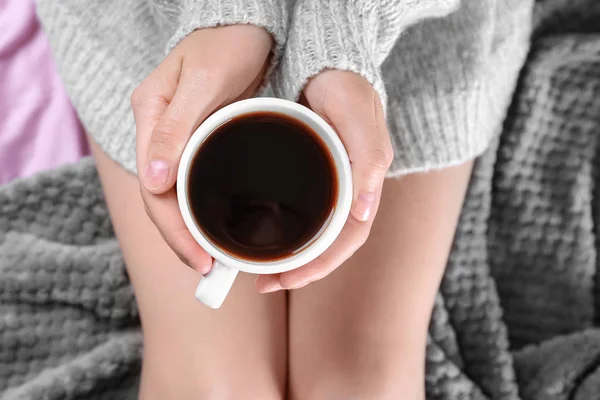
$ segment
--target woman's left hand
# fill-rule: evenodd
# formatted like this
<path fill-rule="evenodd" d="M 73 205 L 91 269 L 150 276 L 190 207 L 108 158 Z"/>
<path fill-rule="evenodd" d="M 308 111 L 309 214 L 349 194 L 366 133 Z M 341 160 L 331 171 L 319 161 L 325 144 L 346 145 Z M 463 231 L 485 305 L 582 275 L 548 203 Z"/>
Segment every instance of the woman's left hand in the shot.
<path fill-rule="evenodd" d="M 296 289 L 323 278 L 333 271 L 358 250 L 365 242 L 369 235 L 374 218 L 377 211 L 384 179 L 393 159 L 393 152 L 380 98 L 369 82 L 355 73 L 335 70 L 326 70 L 308 82 L 303 94 L 308 106 L 333 126 L 346 148 L 352 166 L 354 191 L 351 213 L 341 233 L 331 247 L 320 256 L 303 267 L 276 275 L 259 275 L 256 284 L 259 291 L 265 293 L 286 289 Z"/>

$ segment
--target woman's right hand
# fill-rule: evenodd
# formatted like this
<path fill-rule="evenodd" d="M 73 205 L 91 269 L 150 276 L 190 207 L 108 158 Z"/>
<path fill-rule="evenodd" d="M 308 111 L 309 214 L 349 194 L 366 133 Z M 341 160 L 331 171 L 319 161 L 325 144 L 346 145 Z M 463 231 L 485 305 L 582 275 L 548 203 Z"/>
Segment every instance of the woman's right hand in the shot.
<path fill-rule="evenodd" d="M 195 129 L 214 111 L 232 102 L 252 96 L 262 83 L 268 65 L 272 42 L 270 34 L 264 29 L 250 25 L 233 25 L 229 26 L 197 30 L 182 40 L 150 75 L 134 90 L 131 101 L 136 124 L 137 152 L 137 165 L 141 193 L 147 213 L 167 243 L 183 262 L 202 274 L 209 273 L 213 260 L 197 243 L 188 231 L 178 208 L 175 185 L 179 160 L 184 148 Z"/>

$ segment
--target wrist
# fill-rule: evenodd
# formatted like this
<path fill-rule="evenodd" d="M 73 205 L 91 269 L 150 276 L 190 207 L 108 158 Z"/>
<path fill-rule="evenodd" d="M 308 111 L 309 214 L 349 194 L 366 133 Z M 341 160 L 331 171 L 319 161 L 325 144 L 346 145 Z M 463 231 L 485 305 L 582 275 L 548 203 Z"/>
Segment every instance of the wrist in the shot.
<path fill-rule="evenodd" d="M 211 28 L 235 25 L 249 25 L 261 28 L 268 33 L 271 50 L 274 55 L 273 61 L 277 61 L 286 41 L 287 26 L 288 22 L 286 4 L 279 0 L 228 0 L 224 2 L 187 0 L 183 12 L 184 13 L 178 28 L 169 41 L 168 50 L 172 49 L 185 37 L 196 30 L 204 28 Z"/>

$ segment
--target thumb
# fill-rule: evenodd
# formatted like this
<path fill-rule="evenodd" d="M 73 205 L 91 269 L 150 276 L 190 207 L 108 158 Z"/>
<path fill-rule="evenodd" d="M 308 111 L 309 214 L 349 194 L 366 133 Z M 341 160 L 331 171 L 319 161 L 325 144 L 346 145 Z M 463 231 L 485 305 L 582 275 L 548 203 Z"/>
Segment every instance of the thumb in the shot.
<path fill-rule="evenodd" d="M 353 167 L 354 201 L 352 212 L 354 217 L 361 221 L 366 221 L 374 218 L 381 193 L 385 177 L 393 158 L 393 152 L 390 137 L 387 128 L 382 106 L 378 96 L 371 87 L 371 96 L 364 96 L 362 105 L 351 112 L 360 117 L 354 125 L 345 127 L 349 132 L 347 136 L 353 138 L 348 141 L 348 153 Z M 362 110 L 362 116 L 358 113 Z M 360 138 L 356 139 L 359 134 Z"/>
<path fill-rule="evenodd" d="M 192 133 L 205 118 L 216 108 L 221 104 L 221 96 L 223 92 L 215 79 L 208 79 L 209 73 L 201 67 L 188 68 L 184 63 L 178 85 L 175 93 L 164 113 L 153 130 L 148 144 L 146 162 L 142 175 L 142 183 L 149 192 L 156 194 L 161 194 L 172 188 L 176 180 L 180 157 Z"/>
<path fill-rule="evenodd" d="M 368 221 L 375 215 L 386 173 L 393 159 L 391 140 L 387 128 L 381 101 L 369 82 L 358 75 L 350 72 L 331 70 L 322 73 L 309 82 L 305 90 L 305 95 L 312 108 L 332 124 L 346 148 L 352 166 L 354 191 L 352 214 L 358 221 Z"/>

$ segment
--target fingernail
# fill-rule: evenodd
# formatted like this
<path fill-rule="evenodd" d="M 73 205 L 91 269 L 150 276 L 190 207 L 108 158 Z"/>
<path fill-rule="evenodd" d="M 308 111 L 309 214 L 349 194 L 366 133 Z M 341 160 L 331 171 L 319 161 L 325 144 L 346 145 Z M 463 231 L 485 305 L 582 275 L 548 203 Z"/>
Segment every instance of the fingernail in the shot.
<path fill-rule="evenodd" d="M 210 265 L 195 265 L 191 263 L 188 259 L 180 255 L 178 255 L 179 258 L 183 264 L 184 264 L 196 272 L 201 274 L 204 275 L 210 271 Z"/>
<path fill-rule="evenodd" d="M 211 270 L 212 269 L 212 265 L 210 264 L 203 264 L 201 265 L 200 265 L 196 268 L 195 268 L 200 274 L 204 275 L 208 274 Z"/>
<path fill-rule="evenodd" d="M 166 162 L 161 160 L 152 160 L 147 166 L 144 175 L 144 184 L 147 189 L 155 189 L 160 188 L 165 185 L 168 179 L 169 172 L 169 168 Z"/>
<path fill-rule="evenodd" d="M 355 209 L 355 216 L 361 221 L 367 221 L 371 215 L 375 202 L 376 197 L 375 193 L 361 193 L 357 198 Z"/>
<path fill-rule="evenodd" d="M 259 292 L 263 294 L 271 293 L 280 290 L 282 290 L 282 287 L 278 280 L 269 284 L 262 288 L 261 289 Z"/>

